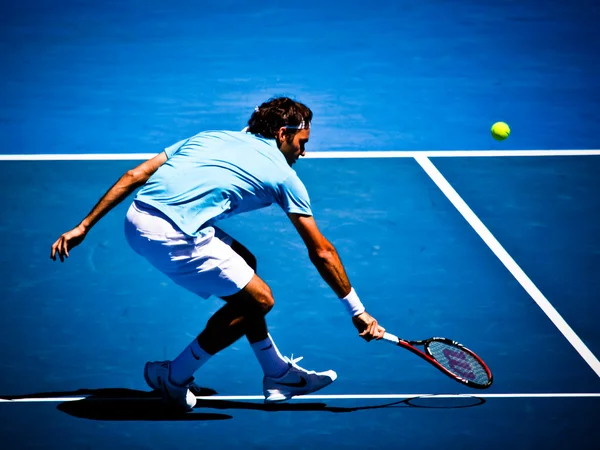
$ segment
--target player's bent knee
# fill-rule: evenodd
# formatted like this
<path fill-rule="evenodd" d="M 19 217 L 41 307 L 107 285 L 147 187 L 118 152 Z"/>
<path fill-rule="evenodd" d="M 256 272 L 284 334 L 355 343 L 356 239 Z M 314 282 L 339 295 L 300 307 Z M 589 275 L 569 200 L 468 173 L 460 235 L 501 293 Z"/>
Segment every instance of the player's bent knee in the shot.
<path fill-rule="evenodd" d="M 251 281 L 245 289 L 247 293 L 251 296 L 258 308 L 261 313 L 265 315 L 273 308 L 274 304 L 274 300 L 272 292 L 269 286 L 261 280 L 258 276 L 254 275 L 253 279 Z"/>
<path fill-rule="evenodd" d="M 267 314 L 273 309 L 275 301 L 274 300 L 273 296 L 269 293 L 270 294 L 263 297 L 259 300 L 259 307 L 264 316 L 265 315 Z"/>
<path fill-rule="evenodd" d="M 257 307 L 258 311 L 263 315 L 268 314 L 272 309 L 274 305 L 274 300 L 271 289 L 265 284 L 263 282 L 259 289 L 254 289 L 251 295 L 253 302 Z"/>
<path fill-rule="evenodd" d="M 274 307 L 274 300 L 271 288 L 255 274 L 250 281 L 242 290 L 235 294 L 222 298 L 229 303 L 236 304 L 246 309 L 248 314 L 258 314 L 264 316 Z"/>

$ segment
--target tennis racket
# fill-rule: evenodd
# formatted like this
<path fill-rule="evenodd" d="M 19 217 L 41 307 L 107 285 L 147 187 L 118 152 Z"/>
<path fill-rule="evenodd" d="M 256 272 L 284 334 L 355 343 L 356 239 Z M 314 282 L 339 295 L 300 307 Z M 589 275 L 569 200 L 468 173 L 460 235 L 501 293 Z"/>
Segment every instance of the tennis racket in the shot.
<path fill-rule="evenodd" d="M 455 341 L 446 338 L 438 337 L 433 337 L 425 340 L 415 341 L 409 341 L 401 339 L 394 335 L 386 332 L 382 339 L 410 351 L 431 364 L 445 374 L 456 381 L 472 388 L 481 389 L 485 389 L 491 386 L 493 379 L 491 371 L 481 358 L 472 351 Z M 416 346 L 422 346 L 424 351 L 417 349 Z"/>

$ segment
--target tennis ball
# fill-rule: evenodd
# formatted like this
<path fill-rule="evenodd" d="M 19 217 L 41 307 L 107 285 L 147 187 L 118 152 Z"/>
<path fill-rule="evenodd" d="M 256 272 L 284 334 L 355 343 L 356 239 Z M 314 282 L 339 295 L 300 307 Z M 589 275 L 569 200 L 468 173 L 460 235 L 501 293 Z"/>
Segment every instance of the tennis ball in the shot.
<path fill-rule="evenodd" d="M 491 133 L 494 139 L 495 139 L 500 141 L 506 139 L 510 134 L 510 129 L 508 125 L 504 122 L 495 122 L 491 128 Z"/>

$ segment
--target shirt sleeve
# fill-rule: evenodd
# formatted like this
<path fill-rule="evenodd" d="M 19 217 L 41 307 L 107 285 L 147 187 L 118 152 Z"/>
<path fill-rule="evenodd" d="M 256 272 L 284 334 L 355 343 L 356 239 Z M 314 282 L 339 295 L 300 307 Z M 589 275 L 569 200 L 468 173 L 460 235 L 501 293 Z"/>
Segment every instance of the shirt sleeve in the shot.
<path fill-rule="evenodd" d="M 189 139 L 184 139 L 164 149 L 164 151 L 168 159 L 174 155 L 181 147 L 189 141 Z"/>
<path fill-rule="evenodd" d="M 284 212 L 300 214 L 312 216 L 312 211 L 309 196 L 305 186 L 296 174 L 294 174 L 285 179 L 280 188 L 280 196 L 279 203 Z"/>

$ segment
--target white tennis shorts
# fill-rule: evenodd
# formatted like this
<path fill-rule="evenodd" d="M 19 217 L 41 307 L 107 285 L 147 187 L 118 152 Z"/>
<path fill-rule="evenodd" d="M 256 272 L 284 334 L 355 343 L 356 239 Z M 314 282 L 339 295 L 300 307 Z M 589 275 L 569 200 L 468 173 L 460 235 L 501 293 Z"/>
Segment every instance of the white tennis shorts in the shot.
<path fill-rule="evenodd" d="M 125 233 L 127 241 L 133 250 L 148 260 L 152 265 L 172 279 L 175 283 L 204 298 L 214 295 L 221 297 L 237 293 L 249 283 L 255 273 L 240 255 L 230 247 L 234 239 L 218 228 L 213 226 L 204 227 L 197 237 L 187 236 L 169 219 L 157 210 L 134 200 L 127 213 L 125 223 Z"/>

